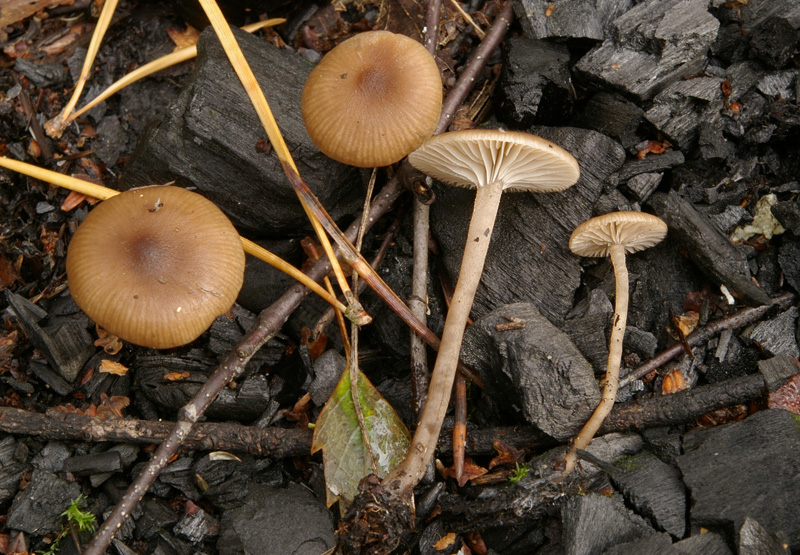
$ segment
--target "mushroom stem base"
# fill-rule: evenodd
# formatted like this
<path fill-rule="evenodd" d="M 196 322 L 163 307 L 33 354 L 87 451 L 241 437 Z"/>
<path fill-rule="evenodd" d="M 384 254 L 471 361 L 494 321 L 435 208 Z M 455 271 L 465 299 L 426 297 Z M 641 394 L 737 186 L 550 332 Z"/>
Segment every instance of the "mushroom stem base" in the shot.
<path fill-rule="evenodd" d="M 601 400 L 592 415 L 573 442 L 572 447 L 566 456 L 566 467 L 561 477 L 565 477 L 572 472 L 577 462 L 577 451 L 585 449 L 601 426 L 603 422 L 613 408 L 618 389 L 620 368 L 627 317 L 627 313 L 629 298 L 629 282 L 625 259 L 625 247 L 621 245 L 611 245 L 609 254 L 614 270 L 616 283 L 615 288 L 615 309 L 608 356 L 605 383 Z"/>
<path fill-rule="evenodd" d="M 385 481 L 389 488 L 396 492 L 409 492 L 420 480 L 434 454 L 442 424 L 448 407 L 466 325 L 484 265 L 503 188 L 501 181 L 478 188 L 457 284 L 448 311 L 438 355 L 431 377 L 428 398 L 405 460 L 389 474 Z"/>

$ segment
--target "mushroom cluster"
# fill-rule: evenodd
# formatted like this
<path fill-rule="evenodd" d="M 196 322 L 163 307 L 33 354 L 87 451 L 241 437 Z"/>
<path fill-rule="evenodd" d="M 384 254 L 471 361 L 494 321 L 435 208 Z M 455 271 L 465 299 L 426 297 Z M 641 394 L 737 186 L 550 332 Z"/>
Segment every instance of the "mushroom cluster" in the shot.
<path fill-rule="evenodd" d="M 658 217 L 640 212 L 622 211 L 607 214 L 593 218 L 579 225 L 570 236 L 569 247 L 577 255 L 587 257 L 610 257 L 615 272 L 615 310 L 607 363 L 605 383 L 601 400 L 590 418 L 579 433 L 566 457 L 566 464 L 563 476 L 567 476 L 574 468 L 577 461 L 577 451 L 586 448 L 613 407 L 618 389 L 623 342 L 626 326 L 629 295 L 629 284 L 626 263 L 626 255 L 651 247 L 663 240 L 667 232 L 667 225 Z"/>
<path fill-rule="evenodd" d="M 225 215 L 211 202 L 200 195 L 175 186 L 153 186 L 129 190 L 102 202 L 92 210 L 77 230 L 69 244 L 66 266 L 70 291 L 77 304 L 91 319 L 111 333 L 134 344 L 160 349 L 176 347 L 191 342 L 206 330 L 216 317 L 228 311 L 233 304 L 243 283 L 245 256 L 238 233 Z"/>
<path fill-rule="evenodd" d="M 416 148 L 434 132 L 440 116 L 442 101 L 442 82 L 435 60 L 421 44 L 406 36 L 385 31 L 371 31 L 358 34 L 333 48 L 311 72 L 304 87 L 301 102 L 302 115 L 310 138 L 323 153 L 339 162 L 360 167 L 385 166 L 398 161 Z"/>
<path fill-rule="evenodd" d="M 527 133 L 484 129 L 447 132 L 431 138 L 409 156 L 409 162 L 417 169 L 445 183 L 476 189 L 475 201 L 458 279 L 445 322 L 441 343 L 430 382 L 428 398 L 414 436 L 409 456 L 392 474 L 397 489 L 404 490 L 418 482 L 433 454 L 430 446 L 435 445 L 448 406 L 466 324 L 483 269 L 501 196 L 504 191 L 554 192 L 563 190 L 573 185 L 579 177 L 579 165 L 569 152 L 544 139 Z"/>

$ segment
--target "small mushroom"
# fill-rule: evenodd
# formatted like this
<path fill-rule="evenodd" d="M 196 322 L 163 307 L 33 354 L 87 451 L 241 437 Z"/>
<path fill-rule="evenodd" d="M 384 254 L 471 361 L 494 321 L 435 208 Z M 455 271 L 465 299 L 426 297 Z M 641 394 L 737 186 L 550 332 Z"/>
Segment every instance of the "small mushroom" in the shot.
<path fill-rule="evenodd" d="M 406 491 L 418 482 L 432 456 L 449 401 L 466 324 L 483 268 L 502 192 L 509 191 L 553 192 L 563 190 L 574 184 L 579 176 L 579 168 L 575 159 L 566 151 L 545 139 L 525 133 L 483 129 L 450 132 L 432 137 L 408 157 L 410 163 L 419 170 L 441 181 L 459 186 L 477 188 L 476 196 L 459 275 L 447 316 L 438 355 L 430 382 L 428 398 L 406 459 L 391 475 L 398 481 L 392 486 Z"/>
<path fill-rule="evenodd" d="M 343 163 L 360 167 L 385 166 L 398 161 L 420 145 L 435 130 L 440 116 L 442 100 L 442 83 L 436 62 L 423 45 L 408 37 L 386 31 L 372 31 L 359 34 L 341 43 L 328 53 L 309 75 L 302 94 L 301 105 L 302 113 L 309 136 L 324 154 Z"/>
<path fill-rule="evenodd" d="M 175 186 L 155 186 L 129 190 L 102 202 L 93 209 L 78 228 L 69 244 L 66 265 L 70 291 L 77 304 L 91 319 L 111 333 L 135 344 L 160 349 L 176 347 L 191 342 L 207 329 L 216 317 L 230 309 L 242 285 L 245 260 L 241 241 L 236 230 L 219 208 L 200 195 Z"/>
<path fill-rule="evenodd" d="M 663 240 L 667 232 L 667 225 L 658 217 L 645 213 L 629 211 L 622 211 L 607 214 L 593 218 L 579 225 L 571 234 L 569 246 L 574 254 L 586 257 L 610 257 L 614 270 L 616 283 L 615 292 L 615 310 L 611 335 L 604 388 L 602 398 L 592 415 L 579 433 L 566 457 L 566 465 L 562 477 L 566 477 L 574 468 L 577 461 L 577 451 L 586 448 L 613 407 L 617 393 L 624 335 L 626 326 L 629 294 L 628 274 L 625 261 L 626 254 L 636 252 L 653 246 Z"/>

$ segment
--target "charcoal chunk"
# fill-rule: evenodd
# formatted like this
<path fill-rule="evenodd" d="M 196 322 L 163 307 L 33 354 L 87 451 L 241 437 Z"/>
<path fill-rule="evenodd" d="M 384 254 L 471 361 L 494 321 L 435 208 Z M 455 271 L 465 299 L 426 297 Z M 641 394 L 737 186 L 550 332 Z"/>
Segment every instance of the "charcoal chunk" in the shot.
<path fill-rule="evenodd" d="M 603 92 L 599 92 L 589 99 L 584 108 L 576 117 L 575 124 L 581 127 L 593 129 L 616 140 L 627 150 L 641 141 L 641 137 L 637 134 L 637 130 L 643 118 L 644 110 L 632 102 L 617 94 Z"/>
<path fill-rule="evenodd" d="M 795 517 L 795 508 L 800 502 L 800 460 L 795 456 L 800 448 L 800 437 L 794 415 L 781 409 L 760 411 L 743 421 L 707 430 L 690 431 L 684 438 L 685 454 L 678 457 L 678 464 L 692 498 L 691 519 L 693 526 L 724 526 L 731 535 L 743 525 L 747 517 L 757 518 L 765 529 L 773 533 L 785 532 L 791 550 L 800 549 L 800 522 Z"/>
<path fill-rule="evenodd" d="M 638 514 L 648 517 L 657 529 L 665 531 L 677 539 L 683 538 L 686 532 L 686 490 L 678 470 L 649 453 L 644 452 L 624 460 L 618 465 L 624 470 L 611 476 L 612 481 L 623 494 L 625 498 Z"/>
<path fill-rule="evenodd" d="M 536 39 L 552 38 L 569 39 L 586 39 L 598 41 L 604 39 L 604 34 L 601 17 L 596 8 L 594 0 L 567 0 L 555 3 L 544 0 L 514 0 L 514 7 L 526 35 Z"/>
<path fill-rule="evenodd" d="M 798 34 L 796 28 L 786 18 L 778 16 L 769 16 L 751 30 L 751 48 L 758 58 L 770 67 L 778 69 L 784 67 L 791 58 L 797 53 L 798 41 Z"/>
<path fill-rule="evenodd" d="M 763 350 L 772 355 L 787 355 L 797 358 L 800 354 L 795 336 L 796 324 L 798 313 L 798 308 L 793 306 L 776 317 L 759 323 L 746 336 L 753 341 L 757 342 Z"/>
<path fill-rule="evenodd" d="M 785 544 L 785 540 L 777 535 L 768 531 L 752 517 L 747 517 L 740 529 L 739 534 L 739 555 L 761 555 L 766 554 L 775 555 L 784 554 L 788 555 L 790 553 Z"/>
<path fill-rule="evenodd" d="M 713 77 L 701 77 L 677 82 L 668 86 L 654 98 L 652 107 L 645 113 L 645 118 L 673 144 L 684 150 L 688 150 L 693 144 L 700 121 L 699 115 L 705 106 L 710 103 L 721 104 L 722 96 L 721 87 L 722 79 Z"/>
<path fill-rule="evenodd" d="M 571 110 L 573 93 L 568 66 L 570 52 L 563 46 L 521 37 L 515 37 L 509 40 L 505 56 L 504 71 L 500 80 L 501 118 L 511 125 L 527 127 L 534 124 L 547 125 L 555 125 L 563 123 L 563 119 Z"/>
<path fill-rule="evenodd" d="M 500 307 L 474 323 L 467 332 L 463 347 L 463 361 L 481 374 L 486 390 L 502 412 L 513 415 L 517 413 L 553 437 L 564 440 L 577 433 L 591 414 L 601 397 L 592 369 L 565 333 L 557 329 L 530 304 L 520 303 Z M 513 327 L 505 328 L 510 322 Z"/>
<path fill-rule="evenodd" d="M 562 512 L 564 530 L 562 540 L 566 554 L 587 555 L 599 553 L 615 545 L 629 542 L 642 537 L 657 533 L 639 517 L 630 512 L 619 499 L 597 494 L 571 497 L 564 505 Z"/>
<path fill-rule="evenodd" d="M 7 528 L 14 530 L 19 530 L 32 534 L 42 535 L 60 531 L 62 525 L 61 514 L 81 493 L 80 488 L 77 483 L 69 483 L 50 472 L 36 469 L 32 474 L 28 487 L 16 496 L 8 513 Z"/>
<path fill-rule="evenodd" d="M 225 512 L 222 518 L 222 530 L 216 546 L 220 553 L 237 554 L 263 552 L 266 545 L 273 553 L 290 553 L 300 555 L 317 555 L 334 546 L 333 526 L 330 515 L 323 504 L 317 500 L 309 490 L 291 482 L 286 488 L 269 487 L 258 484 L 252 485 L 244 506 Z"/>
<path fill-rule="evenodd" d="M 669 193 L 655 193 L 648 201 L 658 216 L 668 224 L 670 237 L 683 245 L 689 256 L 703 272 L 753 304 L 766 304 L 771 301 L 764 291 L 751 281 L 749 269 L 744 255 L 701 214 L 687 201 L 673 191 Z"/>
<path fill-rule="evenodd" d="M 639 4 L 614 21 L 610 30 L 611 37 L 580 59 L 575 67 L 576 71 L 588 80 L 618 90 L 639 100 L 648 100 L 667 85 L 702 69 L 707 52 L 716 37 L 720 22 L 707 11 L 708 3 L 703 0 L 648 0 Z"/>
<path fill-rule="evenodd" d="M 711 532 L 695 535 L 680 541 L 674 544 L 676 551 L 681 555 L 732 555 L 732 552 L 723 538 L 718 534 Z"/>
<path fill-rule="evenodd" d="M 222 208 L 240 230 L 262 237 L 301 236 L 312 232 L 303 210 L 274 153 L 259 152 L 256 144 L 264 139 L 264 131 L 246 94 L 212 28 L 208 27 L 199 39 L 196 70 L 183 91 L 166 112 L 163 120 L 139 139 L 136 151 L 127 166 L 123 178 L 126 187 L 174 181 L 180 186 L 192 186 Z M 360 206 L 360 181 L 357 169 L 334 162 L 319 152 L 306 133 L 300 110 L 301 91 L 312 66 L 288 49 L 278 49 L 257 37 L 233 28 L 235 35 L 268 100 L 281 131 L 304 179 L 335 220 L 356 211 Z"/>
<path fill-rule="evenodd" d="M 0 440 L 0 503 L 4 503 L 13 497 L 16 493 L 18 489 L 20 480 L 30 466 L 28 460 L 28 449 L 23 443 L 17 442 L 14 438 L 9 436 Z"/>

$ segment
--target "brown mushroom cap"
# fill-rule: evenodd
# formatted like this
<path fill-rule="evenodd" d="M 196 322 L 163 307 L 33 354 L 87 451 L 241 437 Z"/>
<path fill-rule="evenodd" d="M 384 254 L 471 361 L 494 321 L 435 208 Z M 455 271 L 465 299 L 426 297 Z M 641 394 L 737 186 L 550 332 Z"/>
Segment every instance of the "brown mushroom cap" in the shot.
<path fill-rule="evenodd" d="M 66 266 L 71 294 L 78 305 L 91 319 L 111 333 L 135 344 L 162 349 L 190 343 L 206 330 L 216 317 L 230 309 L 242 285 L 245 259 L 240 237 L 226 216 L 211 202 L 198 194 L 174 186 L 157 186 L 129 190 L 102 202 L 93 209 L 76 231 L 69 245 Z"/>
<path fill-rule="evenodd" d="M 574 184 L 579 176 L 579 165 L 570 153 L 558 146 L 540 137 L 523 132 L 483 129 L 471 129 L 440 134 L 425 141 L 421 147 L 409 155 L 409 162 L 417 169 L 443 182 L 464 187 L 482 187 L 492 182 L 500 180 L 504 182 L 503 190 L 517 191 L 554 192 L 563 190 Z"/>
<path fill-rule="evenodd" d="M 606 214 L 593 218 L 579 225 L 570 236 L 569 245 L 570 250 L 577 255 L 587 257 L 601 257 L 608 256 L 611 245 L 624 245 L 626 253 L 636 252 L 653 246 L 663 240 L 668 230 L 666 223 L 657 217 L 646 213 L 631 211 L 621 211 Z"/>
<path fill-rule="evenodd" d="M 442 84 L 436 61 L 421 44 L 408 37 L 386 31 L 372 31 L 358 34 L 338 45 L 326 55 L 310 74 L 302 94 L 302 113 L 309 136 L 319 149 L 328 156 L 343 163 L 360 167 L 385 166 L 398 161 L 420 145 L 435 129 L 440 116 L 442 99 Z"/>

